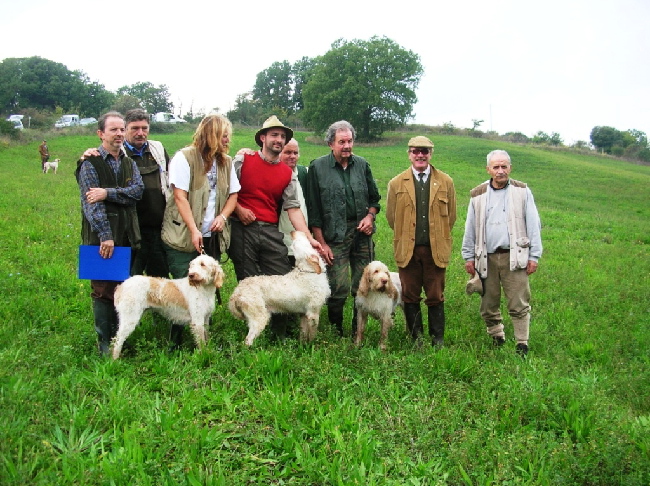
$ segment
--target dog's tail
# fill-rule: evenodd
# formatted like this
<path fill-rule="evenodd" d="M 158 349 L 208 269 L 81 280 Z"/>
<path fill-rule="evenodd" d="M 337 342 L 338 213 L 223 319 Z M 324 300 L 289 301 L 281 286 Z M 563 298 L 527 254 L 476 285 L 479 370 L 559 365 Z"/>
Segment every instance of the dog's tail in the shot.
<path fill-rule="evenodd" d="M 236 294 L 233 293 L 229 301 L 228 306 L 231 313 L 234 317 L 240 320 L 245 320 L 245 316 L 244 315 L 239 307 L 239 301 L 236 297 Z"/>

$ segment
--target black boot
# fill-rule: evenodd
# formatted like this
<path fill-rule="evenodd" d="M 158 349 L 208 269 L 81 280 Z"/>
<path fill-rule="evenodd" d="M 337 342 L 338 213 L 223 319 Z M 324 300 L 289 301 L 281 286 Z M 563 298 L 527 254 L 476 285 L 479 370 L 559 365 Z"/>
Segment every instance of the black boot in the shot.
<path fill-rule="evenodd" d="M 330 323 L 334 326 L 338 333 L 342 338 L 343 334 L 343 313 L 344 301 L 336 300 L 330 300 L 327 305 L 328 305 L 328 318 Z"/>
<path fill-rule="evenodd" d="M 439 347 L 443 347 L 444 343 L 445 320 L 444 303 L 440 303 L 440 304 L 428 307 L 428 321 L 429 333 L 432 339 L 432 345 Z"/>
<path fill-rule="evenodd" d="M 100 355 L 105 356 L 109 356 L 111 341 L 117 331 L 117 314 L 113 304 L 97 299 L 93 299 L 93 304 L 94 324 L 97 335 L 98 343 L 98 350 Z"/>
<path fill-rule="evenodd" d="M 357 313 L 356 302 L 354 306 L 352 321 L 351 322 L 351 337 L 353 341 L 355 340 L 357 332 L 357 321 L 358 315 Z"/>
<path fill-rule="evenodd" d="M 183 334 L 185 326 L 176 324 L 171 324 L 170 331 L 170 338 L 171 344 L 169 348 L 169 352 L 173 352 L 180 349 L 183 341 Z"/>
<path fill-rule="evenodd" d="M 422 315 L 419 303 L 404 303 L 404 311 L 407 327 L 412 338 L 415 341 L 422 335 L 423 331 Z"/>

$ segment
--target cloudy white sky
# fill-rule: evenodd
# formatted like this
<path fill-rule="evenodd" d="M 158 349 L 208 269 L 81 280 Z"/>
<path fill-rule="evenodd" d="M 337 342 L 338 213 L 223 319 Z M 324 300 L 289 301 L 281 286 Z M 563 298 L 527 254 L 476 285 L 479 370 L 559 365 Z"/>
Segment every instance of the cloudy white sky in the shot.
<path fill-rule="evenodd" d="M 177 109 L 231 110 L 237 95 L 252 89 L 256 74 L 277 61 L 294 62 L 304 56 L 313 57 L 326 53 L 335 39 L 368 39 L 374 35 L 385 36 L 419 55 L 425 72 L 418 87 L 414 122 L 437 125 L 449 122 L 458 127 L 471 127 L 473 118 L 485 120 L 481 128 L 499 132 L 518 131 L 530 136 L 538 131 L 559 132 L 566 143 L 589 139 L 590 130 L 597 125 L 610 125 L 620 130 L 637 129 L 650 134 L 650 34 L 650 2 L 646 0 L 509 0 L 407 1 L 285 2 L 193 0 L 189 1 L 146 0 L 129 2 L 98 2 L 90 0 L 1 0 L 0 21 L 0 58 L 40 56 L 83 71 L 110 90 L 142 81 L 168 85 Z"/>

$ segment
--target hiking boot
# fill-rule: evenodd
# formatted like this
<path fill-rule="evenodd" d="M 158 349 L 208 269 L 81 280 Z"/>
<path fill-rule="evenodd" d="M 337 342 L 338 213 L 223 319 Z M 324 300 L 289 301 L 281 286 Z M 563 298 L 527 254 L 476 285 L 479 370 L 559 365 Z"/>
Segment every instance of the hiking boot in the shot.
<path fill-rule="evenodd" d="M 525 358 L 528 352 L 528 348 L 527 344 L 519 343 L 516 346 L 516 353 L 523 358 Z"/>
<path fill-rule="evenodd" d="M 500 347 L 504 345 L 506 341 L 505 337 L 501 336 L 492 336 L 493 344 L 496 347 Z"/>

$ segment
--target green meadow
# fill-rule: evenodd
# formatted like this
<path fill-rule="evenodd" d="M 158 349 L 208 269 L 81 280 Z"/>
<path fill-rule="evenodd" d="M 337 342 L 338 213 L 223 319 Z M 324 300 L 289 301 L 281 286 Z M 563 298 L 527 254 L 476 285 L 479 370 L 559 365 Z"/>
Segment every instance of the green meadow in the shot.
<path fill-rule="evenodd" d="M 128 342 L 133 346 L 116 362 L 97 357 L 88 282 L 77 279 L 77 254 L 80 241 L 80 197 L 73 173 L 78 155 L 99 142 L 92 132 L 75 131 L 67 136 L 47 137 L 52 158 L 61 158 L 58 174 L 41 174 L 36 141 L 0 149 L 0 485 L 260 485 L 650 485 L 650 168 L 600 156 L 548 150 L 481 139 L 432 135 L 435 144 L 434 165 L 454 177 L 458 199 L 458 218 L 454 231 L 454 259 L 447 272 L 446 304 L 447 318 L 446 347 L 416 349 L 405 334 L 403 315 L 398 311 L 385 354 L 378 350 L 378 323 L 371 320 L 364 347 L 355 348 L 348 337 L 340 339 L 331 330 L 324 310 L 315 343 L 303 346 L 293 338 L 279 344 L 263 334 L 251 349 L 244 348 L 245 324 L 232 318 L 225 304 L 236 282 L 231 262 L 225 264 L 224 304 L 216 308 L 207 348 L 195 352 L 188 334 L 182 352 L 168 353 L 168 328 L 147 316 Z M 485 155 L 494 148 L 508 149 L 513 161 L 512 177 L 529 183 L 542 218 L 544 253 L 537 273 L 531 277 L 533 315 L 528 359 L 515 355 L 511 323 L 506 319 L 507 345 L 493 349 L 478 313 L 479 297 L 464 294 L 466 278 L 460 253 L 469 190 L 486 179 Z M 387 144 L 355 147 L 355 152 L 369 160 L 383 197 L 389 179 L 407 167 L 406 142 L 411 134 L 393 134 Z M 377 217 L 376 255 L 394 270 L 392 234 L 382 213 Z M 325 145 L 299 131 L 302 165 L 329 150 Z M 191 141 L 191 132 L 151 135 L 164 143 L 170 155 Z M 236 129 L 231 152 L 253 144 L 254 129 Z M 346 309 L 347 333 L 352 310 L 350 298 Z"/>

